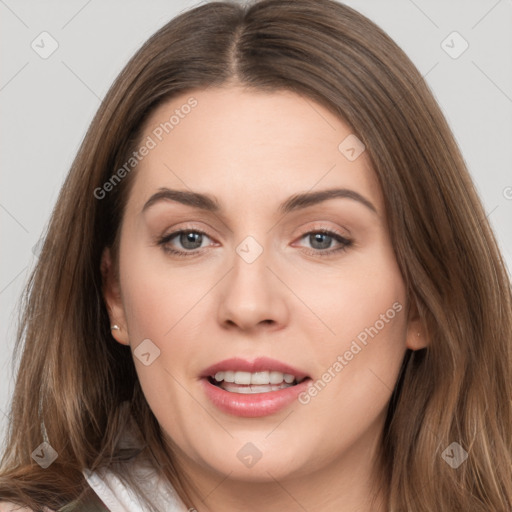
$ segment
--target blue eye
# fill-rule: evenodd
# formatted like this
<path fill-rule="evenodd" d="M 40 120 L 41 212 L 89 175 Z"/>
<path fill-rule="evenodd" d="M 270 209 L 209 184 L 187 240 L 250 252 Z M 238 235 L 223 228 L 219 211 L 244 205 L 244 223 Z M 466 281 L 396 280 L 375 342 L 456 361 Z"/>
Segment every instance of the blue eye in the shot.
<path fill-rule="evenodd" d="M 178 256 L 187 256 L 195 254 L 193 251 L 200 249 L 204 240 L 204 237 L 209 238 L 204 232 L 196 230 L 181 230 L 172 233 L 161 238 L 158 242 L 159 245 L 162 245 L 165 251 Z M 169 245 L 175 238 L 184 250 L 176 249 Z"/>
<path fill-rule="evenodd" d="M 200 250 L 206 246 L 202 244 L 208 239 L 211 240 L 207 234 L 199 230 L 179 230 L 159 238 L 157 243 L 162 246 L 163 250 L 170 254 L 182 257 L 193 256 L 197 255 Z M 331 230 L 318 230 L 305 233 L 300 239 L 308 239 L 310 246 L 306 252 L 312 255 L 328 256 L 341 251 L 345 250 L 352 245 L 352 241 Z M 332 249 L 333 243 L 339 245 Z"/>
<path fill-rule="evenodd" d="M 325 256 L 326 255 L 330 255 L 339 251 L 345 250 L 352 245 L 352 241 L 344 237 L 333 231 L 327 230 L 319 230 L 317 231 L 311 231 L 302 235 L 301 240 L 306 238 L 309 242 L 312 249 L 311 253 L 317 255 Z M 334 242 L 338 243 L 338 247 L 332 249 L 332 243 Z"/>
<path fill-rule="evenodd" d="M 201 233 L 191 231 L 187 232 L 184 231 L 176 235 L 174 238 L 177 238 L 182 247 L 193 250 L 201 247 L 203 239 L 203 234 Z"/>

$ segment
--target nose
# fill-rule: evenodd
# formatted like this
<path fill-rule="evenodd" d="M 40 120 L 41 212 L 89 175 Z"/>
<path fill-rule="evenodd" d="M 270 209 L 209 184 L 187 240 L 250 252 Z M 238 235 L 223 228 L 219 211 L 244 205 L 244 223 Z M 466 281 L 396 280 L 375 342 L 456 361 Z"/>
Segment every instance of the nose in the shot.
<path fill-rule="evenodd" d="M 222 281 L 222 287 L 219 294 L 218 319 L 220 324 L 225 328 L 238 328 L 245 331 L 252 331 L 260 329 L 273 330 L 281 329 L 288 322 L 289 312 L 286 294 L 286 290 L 281 281 L 277 279 L 275 270 L 269 268 L 270 261 L 265 250 L 252 263 L 235 253 L 232 269 Z"/>

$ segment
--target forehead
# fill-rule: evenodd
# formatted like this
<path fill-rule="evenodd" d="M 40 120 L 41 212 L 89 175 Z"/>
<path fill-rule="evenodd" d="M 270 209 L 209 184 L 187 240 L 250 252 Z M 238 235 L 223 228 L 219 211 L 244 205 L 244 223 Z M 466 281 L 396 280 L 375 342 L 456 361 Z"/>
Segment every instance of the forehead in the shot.
<path fill-rule="evenodd" d="M 252 203 L 259 203 L 318 188 L 339 187 L 353 188 L 369 197 L 378 208 L 381 203 L 380 188 L 365 151 L 352 162 L 344 152 L 347 140 L 353 145 L 354 135 L 350 127 L 337 116 L 311 99 L 289 91 L 264 92 L 232 87 L 197 90 L 177 96 L 157 108 L 145 123 L 141 143 L 147 142 L 151 148 L 138 164 L 132 194 L 139 205 L 160 187 L 187 189 L 215 195 L 221 201 L 238 201 L 247 207 Z"/>

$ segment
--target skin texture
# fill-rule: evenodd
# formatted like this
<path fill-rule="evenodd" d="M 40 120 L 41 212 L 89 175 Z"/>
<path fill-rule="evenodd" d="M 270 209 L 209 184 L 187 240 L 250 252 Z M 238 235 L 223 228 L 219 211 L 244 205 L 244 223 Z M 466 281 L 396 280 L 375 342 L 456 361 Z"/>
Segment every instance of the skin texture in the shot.
<path fill-rule="evenodd" d="M 337 148 L 352 129 L 319 104 L 291 92 L 262 93 L 233 87 L 193 91 L 198 104 L 139 164 L 122 223 L 119 262 L 119 279 L 117 283 L 109 249 L 105 250 L 102 265 L 105 281 L 105 296 L 117 341 L 135 348 L 148 338 L 161 352 L 149 367 L 133 357 L 145 397 L 166 435 L 177 447 L 177 463 L 201 489 L 194 506 L 199 510 L 332 511 L 367 511 L 375 457 L 388 403 L 406 348 L 421 349 L 426 343 L 414 308 L 407 304 L 404 285 L 389 237 L 380 187 L 365 152 L 351 162 Z M 305 371 L 315 382 L 346 352 L 359 334 L 377 322 L 397 302 L 403 307 L 361 349 L 306 406 L 296 401 L 279 413 L 259 418 L 241 418 L 221 412 L 205 397 L 199 378 L 201 371 L 225 358 L 270 356 Z M 296 193 L 343 187 L 358 192 L 375 206 L 376 213 L 352 198 L 337 198 L 281 216 L 277 206 Z M 223 210 L 216 214 L 168 200 L 158 201 L 141 214 L 145 202 L 162 187 L 213 194 Z M 195 255 L 181 258 L 165 252 L 158 239 L 179 229 L 206 231 L 200 249 L 187 249 Z M 143 138 L 188 100 L 189 93 L 158 107 L 147 123 Z M 236 253 L 237 246 L 250 234 L 264 250 L 250 265 Z M 321 229 L 333 230 L 353 242 L 345 249 L 322 257 L 322 253 L 341 247 L 335 238 L 316 241 L 312 234 Z M 250 441 L 261 453 L 261 459 L 248 469 L 236 455 Z M 187 252 L 177 236 L 166 246 Z"/>

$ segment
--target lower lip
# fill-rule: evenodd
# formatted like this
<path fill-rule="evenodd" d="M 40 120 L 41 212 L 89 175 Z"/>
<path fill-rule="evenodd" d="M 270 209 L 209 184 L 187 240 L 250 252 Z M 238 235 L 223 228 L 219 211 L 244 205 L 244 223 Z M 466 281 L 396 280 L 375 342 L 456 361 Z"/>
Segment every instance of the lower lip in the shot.
<path fill-rule="evenodd" d="M 203 378 L 201 381 L 207 396 L 217 408 L 226 413 L 242 417 L 258 417 L 270 415 L 280 411 L 291 404 L 297 398 L 299 394 L 305 391 L 311 381 L 309 377 L 297 385 L 288 387 L 280 390 L 263 393 L 243 394 L 226 391 L 210 382 L 207 378 Z"/>

